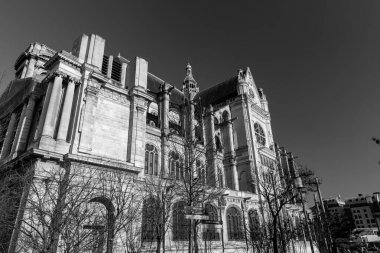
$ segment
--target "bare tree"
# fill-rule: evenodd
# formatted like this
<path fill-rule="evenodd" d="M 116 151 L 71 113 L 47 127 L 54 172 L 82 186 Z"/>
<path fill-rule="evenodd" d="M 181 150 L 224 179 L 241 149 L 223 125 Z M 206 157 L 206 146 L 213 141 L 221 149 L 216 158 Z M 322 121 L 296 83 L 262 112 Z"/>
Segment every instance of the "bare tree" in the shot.
<path fill-rule="evenodd" d="M 24 252 L 28 250 L 34 250 L 38 252 L 49 253 L 58 251 L 68 253 L 75 252 L 107 250 L 105 252 L 112 252 L 114 248 L 137 248 L 141 245 L 138 239 L 140 230 L 134 222 L 139 222 L 137 218 L 141 210 L 141 199 L 138 191 L 133 191 L 135 179 L 122 171 L 106 170 L 81 164 L 72 163 L 56 164 L 38 161 L 25 168 L 27 173 L 12 174 L 7 180 L 11 182 L 15 181 L 20 182 L 22 193 L 13 209 L 18 210 L 18 216 L 15 222 L 7 222 L 8 230 L 14 230 L 18 237 L 11 252 Z"/>
<path fill-rule="evenodd" d="M 300 193 L 294 183 L 294 178 L 280 178 L 280 174 L 275 170 L 270 170 L 262 173 L 262 180 L 260 180 L 260 189 L 263 200 L 263 208 L 268 216 L 266 223 L 272 226 L 266 230 L 269 232 L 274 253 L 281 251 L 286 252 L 290 242 L 293 242 L 288 238 L 294 238 L 294 233 L 287 217 L 286 211 L 286 207 L 290 205 L 295 205 L 301 201 L 300 197 Z M 298 170 L 298 176 L 304 183 L 304 190 L 313 190 L 312 179 L 315 173 L 305 167 L 303 167 Z"/>

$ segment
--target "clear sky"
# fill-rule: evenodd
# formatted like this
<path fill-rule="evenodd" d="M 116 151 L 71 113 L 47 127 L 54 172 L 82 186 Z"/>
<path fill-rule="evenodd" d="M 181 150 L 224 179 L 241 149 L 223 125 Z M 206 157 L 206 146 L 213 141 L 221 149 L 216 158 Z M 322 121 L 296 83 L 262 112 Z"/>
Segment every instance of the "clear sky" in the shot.
<path fill-rule="evenodd" d="M 5 73 L 2 86 L 10 80 L 14 74 L 13 65 L 17 57 L 31 43 L 37 41 L 57 50 L 64 49 L 70 51 L 74 39 L 83 33 L 96 33 L 106 39 L 106 54 L 119 54 L 129 59 L 139 56 L 149 61 L 149 71 L 180 88 L 185 74 L 186 62 L 190 59 L 195 77 L 202 90 L 235 75 L 238 68 L 250 67 L 257 85 L 263 88 L 269 101 L 275 140 L 297 156 L 323 180 L 322 191 L 326 197 L 340 194 L 344 197 L 350 197 L 360 193 L 371 193 L 380 190 L 380 147 L 369 140 L 373 136 L 380 136 L 380 1 L 321 0 L 317 1 L 183 1 L 179 0 L 167 1 L 77 1 L 2 1 L 0 9 L 0 74 Z"/>

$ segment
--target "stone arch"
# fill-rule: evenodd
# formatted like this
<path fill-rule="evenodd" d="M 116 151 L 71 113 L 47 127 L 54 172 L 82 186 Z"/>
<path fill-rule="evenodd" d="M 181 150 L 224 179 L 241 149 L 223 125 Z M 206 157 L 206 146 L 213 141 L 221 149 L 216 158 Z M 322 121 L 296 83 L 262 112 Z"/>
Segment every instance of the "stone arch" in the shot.
<path fill-rule="evenodd" d="M 226 212 L 227 230 L 228 236 L 228 240 L 231 241 L 239 241 L 244 239 L 243 226 L 242 212 L 240 208 L 235 205 L 231 205 L 227 208 Z"/>
<path fill-rule="evenodd" d="M 179 201 L 175 203 L 174 204 L 172 210 L 172 227 L 173 241 L 184 241 L 188 239 L 189 233 L 189 220 L 185 219 L 185 214 L 184 209 L 185 205 L 186 205 L 184 201 Z"/>
<path fill-rule="evenodd" d="M 154 144 L 150 143 L 146 143 L 145 148 L 145 158 L 144 173 L 147 174 L 157 176 L 159 175 L 158 170 L 159 172 L 159 151 L 157 147 Z"/>
<path fill-rule="evenodd" d="M 158 198 L 153 197 L 149 197 L 145 199 L 144 199 L 143 203 L 142 214 L 142 234 L 141 232 L 142 239 L 141 237 L 142 242 L 156 241 L 160 235 L 161 234 L 157 233 L 157 229 L 161 224 L 162 226 L 162 215 L 161 211 L 162 211 L 160 202 Z"/>
<path fill-rule="evenodd" d="M 238 177 L 239 185 L 239 190 L 242 191 L 249 191 L 248 183 L 248 179 L 249 175 L 245 170 L 242 170 L 239 174 L 239 179 Z"/>
<path fill-rule="evenodd" d="M 230 113 L 226 110 L 224 110 L 222 114 L 223 121 L 227 121 L 230 120 Z"/>
<path fill-rule="evenodd" d="M 113 247 L 114 236 L 115 222 L 115 213 L 114 215 L 115 210 L 114 206 L 111 200 L 104 196 L 100 196 L 94 198 L 89 201 L 89 203 L 99 203 L 104 205 L 107 211 L 106 218 L 107 241 L 106 246 L 106 253 L 112 253 Z"/>

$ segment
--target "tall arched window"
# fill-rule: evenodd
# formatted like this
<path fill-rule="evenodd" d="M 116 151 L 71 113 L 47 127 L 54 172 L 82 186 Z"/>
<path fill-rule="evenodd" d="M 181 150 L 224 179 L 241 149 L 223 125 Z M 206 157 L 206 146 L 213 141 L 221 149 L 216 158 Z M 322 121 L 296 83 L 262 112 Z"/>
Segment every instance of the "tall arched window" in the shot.
<path fill-rule="evenodd" d="M 237 240 L 243 240 L 244 238 L 242 224 L 242 220 L 241 213 L 239 209 L 235 207 L 229 207 L 227 211 L 227 223 L 228 239 L 232 241 Z"/>
<path fill-rule="evenodd" d="M 160 234 L 160 227 L 162 220 L 161 210 L 159 201 L 156 199 L 152 197 L 152 198 L 145 199 L 143 203 L 142 220 L 142 240 L 143 242 L 150 241 L 155 241 Z"/>
<path fill-rule="evenodd" d="M 201 161 L 200 160 L 196 160 L 196 165 L 198 177 L 201 183 L 201 184 L 205 184 L 206 182 L 206 178 L 205 169 Z"/>
<path fill-rule="evenodd" d="M 157 176 L 158 174 L 158 153 L 157 148 L 150 144 L 146 144 L 145 155 L 145 171 L 144 169 L 145 174 L 147 174 Z"/>
<path fill-rule="evenodd" d="M 251 240 L 252 240 L 260 236 L 260 224 L 259 215 L 257 211 L 257 210 L 250 209 L 248 213 L 249 223 L 249 232 Z"/>
<path fill-rule="evenodd" d="M 220 188 L 224 188 L 225 186 L 224 178 L 223 177 L 222 169 L 219 165 L 218 168 L 218 184 Z"/>
<path fill-rule="evenodd" d="M 211 223 L 204 232 L 203 235 L 203 240 L 212 241 L 220 240 L 220 238 L 219 234 L 216 229 Z M 217 222 L 218 220 L 219 222 L 217 208 L 212 205 L 208 203 L 205 206 L 205 214 L 209 216 L 209 220 Z"/>
<path fill-rule="evenodd" d="M 263 146 L 265 146 L 266 142 L 266 139 L 265 134 L 263 128 L 259 125 L 261 124 L 255 123 L 254 124 L 254 129 L 256 137 L 257 142 Z"/>
<path fill-rule="evenodd" d="M 173 240 L 176 241 L 181 241 L 188 240 L 189 230 L 189 220 L 185 219 L 184 209 L 185 203 L 186 202 L 181 201 L 176 203 L 175 203 L 173 207 L 173 226 L 172 230 L 173 234 Z"/>
<path fill-rule="evenodd" d="M 171 177 L 176 179 L 179 180 L 183 180 L 183 176 L 184 168 L 182 159 L 179 155 L 179 154 L 173 151 L 171 151 L 169 157 L 169 169 Z"/>
<path fill-rule="evenodd" d="M 225 122 L 229 120 L 230 118 L 228 111 L 224 111 L 222 114 L 223 121 Z"/>

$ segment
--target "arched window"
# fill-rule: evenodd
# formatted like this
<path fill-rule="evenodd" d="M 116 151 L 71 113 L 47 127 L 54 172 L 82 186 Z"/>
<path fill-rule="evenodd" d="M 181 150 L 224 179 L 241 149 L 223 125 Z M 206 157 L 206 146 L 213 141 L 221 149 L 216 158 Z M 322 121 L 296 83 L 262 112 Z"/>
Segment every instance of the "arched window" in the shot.
<path fill-rule="evenodd" d="M 222 145 L 220 139 L 218 135 L 215 135 L 215 139 L 216 149 L 217 151 L 221 151 L 222 149 Z"/>
<path fill-rule="evenodd" d="M 242 224 L 242 220 L 241 213 L 239 209 L 235 207 L 229 207 L 227 211 L 227 223 L 228 239 L 232 241 L 241 240 L 245 239 L 244 238 Z"/>
<path fill-rule="evenodd" d="M 183 180 L 183 176 L 184 176 L 183 172 L 184 168 L 182 158 L 176 152 L 172 151 L 169 156 L 169 166 L 170 176 L 178 180 Z"/>
<path fill-rule="evenodd" d="M 224 111 L 222 115 L 222 117 L 224 122 L 229 120 L 230 118 L 228 111 Z"/>
<path fill-rule="evenodd" d="M 200 160 L 196 160 L 196 166 L 198 177 L 201 183 L 201 184 L 205 184 L 206 182 L 206 177 L 205 172 L 204 168 L 205 169 L 201 161 Z"/>
<path fill-rule="evenodd" d="M 146 144 L 145 155 L 145 171 L 144 169 L 145 174 L 147 174 L 157 176 L 158 174 L 158 153 L 157 148 L 150 144 Z"/>
<path fill-rule="evenodd" d="M 260 234 L 260 223 L 259 216 L 257 210 L 250 209 L 248 213 L 249 223 L 249 231 L 251 239 L 257 238 Z"/>
<path fill-rule="evenodd" d="M 218 184 L 220 188 L 224 188 L 225 186 L 224 180 L 223 176 L 222 169 L 219 165 L 218 168 Z"/>
<path fill-rule="evenodd" d="M 249 231 L 253 232 L 258 230 L 260 228 L 260 224 L 259 213 L 255 210 L 252 209 L 248 211 L 249 225 Z"/>
<path fill-rule="evenodd" d="M 115 209 L 113 203 L 107 198 L 102 196 L 100 197 L 96 197 L 90 200 L 88 204 L 93 204 L 97 206 L 92 206 L 92 208 L 95 212 L 97 214 L 95 218 L 92 222 L 92 224 L 84 225 L 83 229 L 91 229 L 93 233 L 94 237 L 93 252 L 111 252 L 113 247 L 115 224 Z M 97 204 L 101 204 L 106 208 L 103 208 Z M 105 234 L 107 239 L 105 243 L 104 238 Z"/>
<path fill-rule="evenodd" d="M 220 238 L 219 234 L 216 229 L 211 223 L 203 233 L 203 240 L 208 241 L 213 241 L 220 240 Z M 209 216 L 209 220 L 212 221 L 216 222 L 215 223 L 219 221 L 218 216 L 217 208 L 212 205 L 208 203 L 205 206 L 205 214 Z"/>
<path fill-rule="evenodd" d="M 142 240 L 143 242 L 150 241 L 154 241 L 158 239 L 157 237 L 160 235 L 160 230 L 162 223 L 161 207 L 159 201 L 153 197 L 148 199 L 144 200 L 143 204 L 142 219 Z"/>
<path fill-rule="evenodd" d="M 263 146 L 265 146 L 266 142 L 266 139 L 263 128 L 257 123 L 254 123 L 254 129 L 256 137 L 257 142 Z"/>
<path fill-rule="evenodd" d="M 185 219 L 184 209 L 185 203 L 186 202 L 181 201 L 176 203 L 175 203 L 173 207 L 173 226 L 172 230 L 173 234 L 173 240 L 176 241 L 181 241 L 188 240 L 189 230 L 189 220 Z"/>

